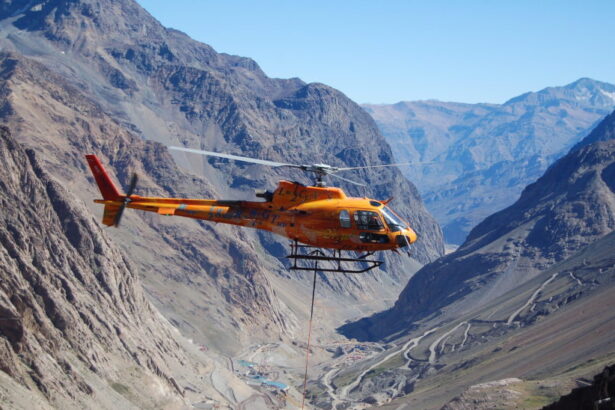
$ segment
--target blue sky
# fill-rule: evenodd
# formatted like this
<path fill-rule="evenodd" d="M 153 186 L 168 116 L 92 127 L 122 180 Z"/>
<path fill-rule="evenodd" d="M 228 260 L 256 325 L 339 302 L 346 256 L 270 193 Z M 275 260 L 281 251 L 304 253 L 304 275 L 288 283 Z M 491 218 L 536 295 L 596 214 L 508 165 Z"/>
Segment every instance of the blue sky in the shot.
<path fill-rule="evenodd" d="M 141 5 L 166 26 L 178 29 L 222 52 L 253 58 L 270 77 L 298 77 L 307 82 L 320 82 L 336 87 L 358 103 L 393 103 L 404 100 L 435 99 L 447 101 L 500 103 L 524 92 L 538 90 L 548 86 L 564 85 L 584 76 L 615 84 L 615 1 L 520 0 L 412 1 L 391 0 L 385 1 L 355 1 L 229 0 L 137 0 Z"/>

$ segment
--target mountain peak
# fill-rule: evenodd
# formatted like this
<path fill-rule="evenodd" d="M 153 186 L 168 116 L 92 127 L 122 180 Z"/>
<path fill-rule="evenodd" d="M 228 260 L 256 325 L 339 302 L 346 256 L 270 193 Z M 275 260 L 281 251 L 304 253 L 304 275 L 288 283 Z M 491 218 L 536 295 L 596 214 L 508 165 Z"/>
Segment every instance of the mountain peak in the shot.
<path fill-rule="evenodd" d="M 25 5 L 21 2 L 10 0 L 0 0 L 0 20 L 12 18 L 14 26 L 22 30 L 41 33 L 50 40 L 60 41 L 68 45 L 78 43 L 88 37 L 91 32 L 114 38 L 128 35 L 134 38 L 146 37 L 152 39 L 160 38 L 165 31 L 164 27 L 147 12 L 133 0 L 31 0 Z"/>
<path fill-rule="evenodd" d="M 605 108 L 610 109 L 615 105 L 615 85 L 591 79 L 591 78 L 584 77 L 564 86 L 548 87 L 535 92 L 528 92 L 520 95 L 509 100 L 504 103 L 505 106 L 510 106 L 516 104 L 545 104 L 549 105 L 553 99 L 573 101 L 582 104 L 597 105 Z"/>
<path fill-rule="evenodd" d="M 575 81 L 563 87 L 569 89 L 575 89 L 584 88 L 588 89 L 605 88 L 609 88 L 613 87 L 613 85 L 603 82 L 586 77 L 582 77 Z"/>

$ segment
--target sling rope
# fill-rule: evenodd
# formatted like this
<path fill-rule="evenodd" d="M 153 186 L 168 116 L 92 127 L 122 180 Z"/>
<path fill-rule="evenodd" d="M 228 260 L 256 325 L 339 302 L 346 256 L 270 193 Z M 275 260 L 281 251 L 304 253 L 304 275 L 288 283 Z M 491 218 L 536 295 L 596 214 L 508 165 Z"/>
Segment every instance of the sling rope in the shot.
<path fill-rule="evenodd" d="M 318 264 L 319 263 L 315 262 L 314 270 L 313 283 L 312 296 L 310 314 L 309 324 L 308 331 L 308 337 L 306 353 L 306 358 L 305 371 L 303 391 L 303 395 L 302 404 L 301 408 L 304 409 L 304 405 L 306 396 L 307 381 L 308 371 L 308 367 L 310 348 L 311 339 L 312 323 L 314 307 L 315 292 L 317 275 Z"/>

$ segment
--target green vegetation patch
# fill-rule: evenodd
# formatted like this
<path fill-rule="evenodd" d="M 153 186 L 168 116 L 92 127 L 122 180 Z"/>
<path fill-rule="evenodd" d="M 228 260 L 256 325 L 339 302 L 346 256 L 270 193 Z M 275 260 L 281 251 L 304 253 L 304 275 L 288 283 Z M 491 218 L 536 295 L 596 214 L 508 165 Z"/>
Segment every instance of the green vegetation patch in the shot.
<path fill-rule="evenodd" d="M 359 373 L 360 372 L 348 372 L 344 374 L 336 377 L 332 380 L 333 384 L 338 388 L 340 388 L 349 384 L 355 380 Z"/>
<path fill-rule="evenodd" d="M 115 382 L 111 384 L 111 386 L 115 391 L 123 396 L 126 396 L 130 394 L 130 390 L 129 387 L 123 384 L 116 382 Z"/>
<path fill-rule="evenodd" d="M 520 408 L 527 409 L 538 409 L 550 404 L 559 399 L 560 396 L 549 396 L 535 395 L 531 395 L 527 397 L 519 404 Z"/>
<path fill-rule="evenodd" d="M 386 369 L 398 368 L 402 366 L 406 363 L 406 361 L 403 356 L 403 352 L 401 351 L 397 354 L 392 357 L 380 365 L 379 367 L 388 368 Z"/>

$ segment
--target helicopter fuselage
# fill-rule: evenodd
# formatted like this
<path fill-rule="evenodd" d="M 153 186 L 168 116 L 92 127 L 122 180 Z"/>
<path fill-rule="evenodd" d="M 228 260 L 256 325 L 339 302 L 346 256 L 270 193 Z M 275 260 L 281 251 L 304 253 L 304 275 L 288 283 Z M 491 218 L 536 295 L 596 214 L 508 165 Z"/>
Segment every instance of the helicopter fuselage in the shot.
<path fill-rule="evenodd" d="M 311 246 L 343 250 L 366 251 L 388 250 L 405 247 L 416 241 L 417 236 L 414 231 L 382 202 L 366 198 L 348 198 L 341 188 L 305 186 L 297 182 L 281 181 L 273 193 L 268 192 L 260 195 L 266 201 L 238 201 L 180 198 L 143 197 L 138 195 L 122 196 L 94 201 L 105 205 L 103 224 L 114 225 L 116 214 L 123 203 L 128 208 L 157 213 L 163 215 L 173 215 L 265 230 Z"/>

